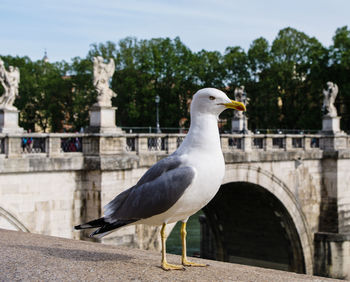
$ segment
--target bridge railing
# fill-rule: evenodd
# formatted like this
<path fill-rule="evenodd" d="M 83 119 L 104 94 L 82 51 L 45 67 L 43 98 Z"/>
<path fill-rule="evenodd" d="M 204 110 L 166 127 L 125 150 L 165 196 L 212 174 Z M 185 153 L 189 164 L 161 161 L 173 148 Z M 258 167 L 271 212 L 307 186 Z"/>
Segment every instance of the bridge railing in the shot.
<path fill-rule="evenodd" d="M 321 149 L 320 146 L 320 141 L 323 137 L 323 135 L 309 134 L 302 134 L 304 135 L 296 134 L 254 134 L 250 135 L 236 134 L 235 135 L 229 134 L 222 134 L 221 139 L 222 147 L 224 151 L 236 150 L 245 151 L 257 150 L 258 151 L 276 151 L 307 150 Z"/>
<path fill-rule="evenodd" d="M 126 144 L 126 148 L 125 146 L 127 152 L 143 153 L 160 152 L 169 153 L 175 151 L 179 147 L 183 140 L 186 134 L 125 134 Z"/>
<path fill-rule="evenodd" d="M 67 133 L 69 134 L 43 133 L 26 133 L 24 134 L 0 134 L 0 154 L 13 157 L 24 156 L 26 155 L 29 156 L 33 155 L 38 156 L 46 156 L 63 153 L 75 153 L 73 152 L 82 153 L 82 141 L 84 134 L 75 134 Z"/>
<path fill-rule="evenodd" d="M 29 134 L 0 134 L 0 155 L 14 157 L 35 155 L 36 156 L 47 156 L 77 154 L 98 154 L 102 152 L 104 154 L 127 153 L 133 154 L 156 153 L 161 153 L 168 154 L 174 152 L 181 144 L 185 137 L 185 134 L 163 134 L 147 133 L 137 134 L 129 133 L 116 135 L 100 134 L 76 133 L 31 133 Z M 320 150 L 329 149 L 332 140 L 344 149 L 350 149 L 350 135 L 334 136 L 318 134 L 221 134 L 221 144 L 224 152 L 237 151 L 249 152 L 250 151 L 282 151 L 305 150 Z"/>

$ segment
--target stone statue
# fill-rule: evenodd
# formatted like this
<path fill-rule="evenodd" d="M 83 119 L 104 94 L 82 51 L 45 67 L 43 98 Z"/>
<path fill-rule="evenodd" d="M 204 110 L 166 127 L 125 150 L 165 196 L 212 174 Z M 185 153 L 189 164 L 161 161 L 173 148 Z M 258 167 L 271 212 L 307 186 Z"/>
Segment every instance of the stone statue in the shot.
<path fill-rule="evenodd" d="M 113 59 L 110 59 L 108 64 L 104 63 L 103 57 L 99 56 L 93 58 L 93 83 L 95 87 L 98 94 L 97 101 L 95 105 L 105 107 L 111 107 L 112 105 L 111 101 L 112 97 L 116 97 L 116 93 L 113 92 L 109 87 L 109 80 L 112 76 L 115 70 L 115 64 Z"/>
<path fill-rule="evenodd" d="M 6 71 L 4 64 L 4 63 L 0 58 L 0 80 L 2 85 L 4 89 L 4 93 L 3 94 L 0 98 L 0 108 L 4 109 L 17 110 L 13 105 L 15 99 L 18 95 L 18 90 L 20 78 L 20 73 L 18 67 L 9 66 L 9 71 Z"/>
<path fill-rule="evenodd" d="M 324 115 L 330 117 L 337 117 L 337 110 L 335 106 L 334 105 L 335 100 L 338 93 L 338 86 L 332 82 L 327 82 L 327 86 L 328 88 L 323 90 L 324 97 L 323 104 Z"/>
<path fill-rule="evenodd" d="M 245 88 L 244 86 L 240 86 L 240 87 L 235 88 L 234 94 L 235 96 L 235 100 L 241 102 L 245 105 L 247 105 L 249 101 L 248 100 L 245 93 Z M 234 118 L 239 119 L 243 118 L 243 112 L 241 111 L 234 111 Z"/>

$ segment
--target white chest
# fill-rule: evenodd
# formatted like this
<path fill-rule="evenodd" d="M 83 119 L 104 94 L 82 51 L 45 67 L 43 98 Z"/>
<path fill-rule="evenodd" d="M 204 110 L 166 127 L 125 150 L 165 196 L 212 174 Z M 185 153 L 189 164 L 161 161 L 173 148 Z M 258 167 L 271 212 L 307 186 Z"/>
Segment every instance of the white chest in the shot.
<path fill-rule="evenodd" d="M 200 209 L 208 203 L 215 195 L 220 187 L 224 176 L 225 168 L 224 160 L 221 153 L 211 156 L 200 156 L 194 161 L 193 165 L 196 171 L 196 175 L 191 187 L 189 187 L 181 198 L 181 205 L 191 210 L 192 209 L 196 211 Z"/>
<path fill-rule="evenodd" d="M 191 163 L 186 164 L 195 168 L 196 172 L 195 178 L 191 185 L 187 188 L 181 197 L 170 209 L 163 213 L 142 221 L 139 223 L 152 224 L 160 224 L 164 222 L 170 223 L 186 219 L 201 209 L 214 197 L 221 185 L 224 175 L 225 168 L 222 154 L 217 154 L 211 157 L 198 156 L 198 158 L 191 157 L 191 160 L 196 160 Z"/>

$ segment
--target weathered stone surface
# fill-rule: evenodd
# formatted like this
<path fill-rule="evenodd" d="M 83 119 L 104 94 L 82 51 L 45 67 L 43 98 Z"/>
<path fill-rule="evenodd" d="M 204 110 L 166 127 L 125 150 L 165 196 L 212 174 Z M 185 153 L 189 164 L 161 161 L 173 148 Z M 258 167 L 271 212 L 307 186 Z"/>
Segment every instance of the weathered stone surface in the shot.
<path fill-rule="evenodd" d="M 292 273 L 267 269 L 200 259 L 192 259 L 197 262 L 210 264 L 205 268 L 186 267 L 186 271 L 164 271 L 159 267 L 161 255 L 157 252 L 139 250 L 122 247 L 116 247 L 93 243 L 25 233 L 21 232 L 0 230 L 0 281 L 7 281 L 137 281 L 252 281 L 335 281 L 326 278 Z M 168 255 L 168 262 L 173 263 L 180 263 L 181 257 L 173 255 Z"/>
<path fill-rule="evenodd" d="M 82 134 L 83 152 L 64 153 L 61 148 L 61 138 L 68 138 L 63 134 L 39 134 L 37 138 L 47 138 L 46 145 L 47 151 L 36 154 L 23 153 L 21 146 L 21 135 L 0 135 L 5 148 L 0 156 L 0 207 L 4 212 L 0 214 L 0 227 L 21 230 L 25 229 L 31 232 L 70 238 L 87 239 L 88 232 L 82 233 L 74 232 L 72 226 L 102 216 L 104 206 L 119 193 L 135 185 L 148 168 L 174 150 L 183 136 L 160 134 L 124 135 Z M 350 149 L 350 137 L 341 135 L 334 136 L 268 135 L 225 135 L 221 137 L 226 165 L 226 175 L 223 184 L 242 182 L 256 185 L 275 196 L 287 211 L 300 240 L 303 251 L 306 273 L 313 273 L 315 262 L 314 234 L 318 232 L 349 233 L 350 229 Z M 144 226 L 131 226 L 117 231 L 104 238 L 104 243 L 152 249 L 159 249 L 159 238 L 156 228 Z M 337 144 L 337 137 L 346 148 L 336 150 L 331 146 L 321 146 L 324 139 Z M 128 147 L 131 152 L 125 150 L 126 138 L 134 139 L 133 147 Z M 343 264 L 349 260 L 350 253 L 342 253 Z M 163 139 L 168 139 L 171 148 L 164 146 Z M 242 141 L 240 146 L 233 142 L 233 137 Z M 156 139 L 162 143 L 156 143 L 157 147 L 149 145 Z M 314 138 L 320 140 L 316 144 Z M 254 139 L 261 140 L 254 143 Z M 18 223 L 13 223 L 12 218 Z"/>
<path fill-rule="evenodd" d="M 94 105 L 107 107 L 111 107 L 112 103 L 111 101 L 112 97 L 116 97 L 116 92 L 115 94 L 111 88 L 110 90 L 109 82 L 112 77 L 115 70 L 115 64 L 114 59 L 110 58 L 108 63 L 104 63 L 104 59 L 101 55 L 93 58 L 93 83 L 95 87 L 96 91 L 98 95 L 97 97 L 97 101 Z"/>
<path fill-rule="evenodd" d="M 232 132 L 240 133 L 244 131 L 242 130 L 246 130 L 247 133 L 248 131 L 248 119 L 247 117 L 242 115 L 241 117 L 237 118 L 233 118 L 232 121 Z M 243 112 L 238 112 L 241 113 Z"/>
<path fill-rule="evenodd" d="M 88 132 L 97 133 L 123 133 L 121 129 L 117 127 L 116 126 L 115 121 L 116 123 L 115 111 L 116 113 L 116 108 L 114 107 L 98 106 L 95 105 L 91 107 L 90 112 L 90 125 L 87 130 Z"/>
<path fill-rule="evenodd" d="M 345 234 L 333 233 L 315 233 L 315 272 L 323 276 L 334 277 L 334 278 L 350 280 L 350 233 Z"/>
<path fill-rule="evenodd" d="M 18 125 L 18 121 L 19 111 L 16 109 L 11 109 L 1 108 L 0 111 L 0 133 L 20 133 L 24 132 L 23 128 L 19 127 Z"/>
<path fill-rule="evenodd" d="M 327 136 L 326 134 L 320 141 L 320 146 L 323 150 L 328 151 L 334 151 L 346 149 L 348 144 L 347 143 L 347 136 L 344 134 L 338 134 L 338 135 L 331 136 L 333 135 Z"/>
<path fill-rule="evenodd" d="M 228 152 L 224 152 L 225 162 L 227 163 L 250 162 L 256 162 L 287 161 L 297 159 L 307 160 L 310 159 L 322 159 L 323 156 L 322 151 L 318 150 L 304 151 L 300 150 L 298 151 L 254 151 L 249 153 L 245 152 L 240 152 L 234 151 Z"/>
<path fill-rule="evenodd" d="M 17 175 L 20 173 L 36 172 L 69 171 L 75 171 L 84 169 L 84 157 L 78 153 L 73 156 L 62 156 L 54 158 L 49 158 L 32 155 L 25 155 L 19 158 L 0 158 L 0 167 L 1 173 L 13 173 Z"/>
<path fill-rule="evenodd" d="M 334 117 L 324 116 L 322 122 L 322 131 L 329 134 L 332 134 L 341 132 L 340 127 L 340 120 L 341 118 L 337 116 Z"/>

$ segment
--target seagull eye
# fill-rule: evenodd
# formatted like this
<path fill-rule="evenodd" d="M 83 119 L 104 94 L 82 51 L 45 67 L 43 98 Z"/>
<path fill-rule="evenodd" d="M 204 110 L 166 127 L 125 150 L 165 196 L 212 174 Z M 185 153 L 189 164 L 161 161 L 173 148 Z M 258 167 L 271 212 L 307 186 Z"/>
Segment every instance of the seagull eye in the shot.
<path fill-rule="evenodd" d="M 210 101 L 211 100 L 215 100 L 215 97 L 213 96 L 209 96 Z"/>

